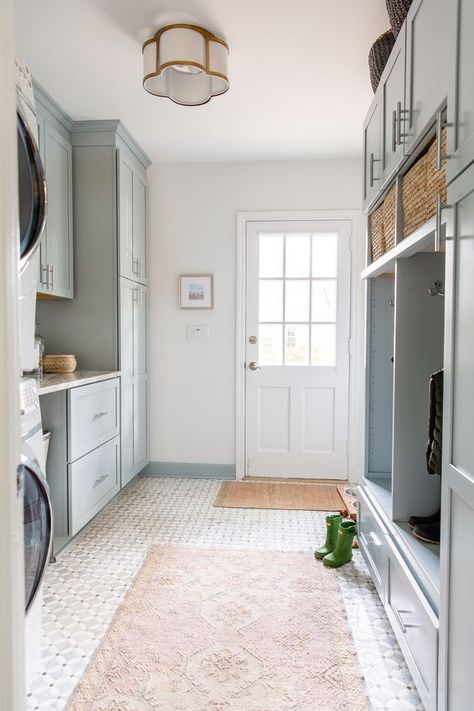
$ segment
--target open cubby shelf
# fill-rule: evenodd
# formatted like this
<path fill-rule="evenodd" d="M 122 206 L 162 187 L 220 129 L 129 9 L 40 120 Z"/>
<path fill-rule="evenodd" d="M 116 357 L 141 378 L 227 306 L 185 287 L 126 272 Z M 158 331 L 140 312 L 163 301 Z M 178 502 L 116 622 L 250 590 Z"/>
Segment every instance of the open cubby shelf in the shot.
<path fill-rule="evenodd" d="M 373 262 L 363 270 L 361 275 L 362 279 L 374 278 L 384 274 L 389 274 L 394 272 L 396 261 L 399 259 L 405 259 L 421 252 L 435 252 L 436 217 L 432 217 L 428 221 L 409 236 L 401 240 L 392 248 Z M 442 251 L 444 248 L 444 241 L 446 226 L 446 219 L 444 215 L 442 220 L 441 247 Z"/>

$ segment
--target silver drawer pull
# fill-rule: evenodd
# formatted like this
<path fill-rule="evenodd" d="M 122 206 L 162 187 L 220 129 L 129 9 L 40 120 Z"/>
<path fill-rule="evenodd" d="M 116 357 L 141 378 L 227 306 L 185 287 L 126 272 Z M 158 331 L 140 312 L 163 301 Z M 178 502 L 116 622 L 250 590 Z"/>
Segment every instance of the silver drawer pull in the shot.
<path fill-rule="evenodd" d="M 375 546 L 380 546 L 381 542 L 378 536 L 373 532 L 367 535 L 362 532 L 361 531 L 360 536 L 365 544 L 368 546 L 372 545 Z"/>
<path fill-rule="evenodd" d="M 96 485 L 97 486 L 104 482 L 109 476 L 109 474 L 103 474 L 105 475 L 102 475 L 98 478 L 97 478 L 93 486 L 93 489 Z"/>
<path fill-rule="evenodd" d="M 132 258 L 132 271 L 133 275 L 137 276 L 141 275 L 139 273 L 140 267 L 139 262 L 139 258 Z"/>
<path fill-rule="evenodd" d="M 398 609 L 395 604 L 391 604 L 392 609 L 399 625 L 403 633 L 405 634 L 408 628 L 417 628 L 421 626 L 419 624 L 406 622 L 402 617 L 403 614 L 411 614 L 413 610 Z"/>
<path fill-rule="evenodd" d="M 94 420 L 97 419 L 101 418 L 109 413 L 107 412 L 109 411 L 102 411 L 95 414 L 92 419 Z"/>

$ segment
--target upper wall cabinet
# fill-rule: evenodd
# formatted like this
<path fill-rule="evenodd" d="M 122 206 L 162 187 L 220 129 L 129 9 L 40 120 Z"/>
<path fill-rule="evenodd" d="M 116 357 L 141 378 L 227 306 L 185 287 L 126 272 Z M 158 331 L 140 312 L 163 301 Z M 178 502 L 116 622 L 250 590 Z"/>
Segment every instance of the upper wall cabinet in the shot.
<path fill-rule="evenodd" d="M 405 104 L 404 100 L 405 80 L 405 53 L 406 43 L 405 26 L 403 26 L 399 34 L 381 79 L 379 90 L 381 94 L 383 119 L 382 124 L 382 174 L 381 187 L 391 178 L 404 156 L 404 130 Z"/>
<path fill-rule="evenodd" d="M 119 149 L 118 153 L 119 219 L 119 273 L 123 277 L 146 284 L 148 279 L 147 256 L 147 223 L 147 187 L 143 169 L 125 149 Z"/>
<path fill-rule="evenodd" d="M 380 94 L 376 93 L 364 125 L 364 170 L 363 201 L 364 207 L 370 205 L 379 192 L 381 183 L 381 109 Z"/>
<path fill-rule="evenodd" d="M 474 48 L 472 40 L 472 30 L 474 26 L 474 3 L 457 0 L 450 0 L 446 3 L 448 7 L 448 18 L 452 25 L 449 29 L 449 35 L 453 40 L 450 46 L 450 55 L 452 59 L 449 86 L 448 109 L 448 181 L 452 180 L 474 161 L 474 83 L 473 78 Z"/>
<path fill-rule="evenodd" d="M 406 21 L 406 69 L 405 92 L 405 120 L 404 124 L 405 142 L 405 154 L 409 154 L 432 122 L 446 100 L 448 84 L 447 70 L 448 56 L 446 36 L 446 0 L 415 0 L 410 8 Z"/>
<path fill-rule="evenodd" d="M 37 291 L 39 295 L 45 298 L 57 297 L 62 298 L 73 298 L 73 206 L 71 124 L 70 120 L 42 89 L 35 85 L 35 97 L 38 120 L 38 127 L 40 150 L 45 169 L 48 201 L 46 227 L 40 243 L 40 266 Z"/>

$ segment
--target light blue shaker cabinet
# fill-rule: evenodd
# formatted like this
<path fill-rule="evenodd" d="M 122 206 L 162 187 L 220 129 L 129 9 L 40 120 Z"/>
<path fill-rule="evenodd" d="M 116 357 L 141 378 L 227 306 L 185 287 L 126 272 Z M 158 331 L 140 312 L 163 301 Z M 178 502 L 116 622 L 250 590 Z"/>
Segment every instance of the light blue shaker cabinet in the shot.
<path fill-rule="evenodd" d="M 458 0 L 450 0 L 447 4 L 447 17 L 450 23 L 448 37 L 451 41 L 449 46 L 451 55 L 455 61 L 449 63 L 450 71 L 448 105 L 448 159 L 447 163 L 448 181 L 452 180 L 474 161 L 474 83 L 473 79 L 474 49 L 472 38 L 474 23 L 474 2 Z"/>
<path fill-rule="evenodd" d="M 437 113 L 445 104 L 448 91 L 448 61 L 453 61 L 448 52 L 449 44 L 446 31 L 448 16 L 445 0 L 414 0 L 409 10 L 406 20 L 406 67 L 405 90 L 405 119 L 404 126 L 405 154 L 410 154 L 424 135 L 428 126 L 434 121 Z"/>
<path fill-rule="evenodd" d="M 45 338 L 49 352 L 66 352 L 76 354 L 81 369 L 100 370 L 121 370 L 121 482 L 123 487 L 148 463 L 147 408 L 148 371 L 147 360 L 147 286 L 141 282 L 147 277 L 146 252 L 146 170 L 149 160 L 119 120 L 105 121 L 82 121 L 74 123 L 72 133 L 74 163 L 75 297 L 73 301 L 66 303 L 51 300 L 39 303 L 37 310 L 38 330 Z"/>
<path fill-rule="evenodd" d="M 41 297 L 73 298 L 73 206 L 71 120 L 47 94 L 35 83 L 35 98 L 38 121 L 38 132 L 40 151 L 45 170 L 48 200 L 46 225 L 40 246 L 40 264 L 37 290 Z"/>
<path fill-rule="evenodd" d="M 119 231 L 119 270 L 120 276 L 145 284 L 148 280 L 147 249 L 147 184 L 142 172 L 133 157 L 123 150 L 118 149 L 117 166 L 118 173 Z"/>
<path fill-rule="evenodd" d="M 446 245 L 447 273 L 446 359 L 445 364 L 444 395 L 442 502 L 441 563 L 440 656 L 440 690 L 439 711 L 471 711 L 474 694 L 472 640 L 474 636 L 474 619 L 472 613 L 472 591 L 474 584 L 474 572 L 472 548 L 472 533 L 474 529 L 474 451 L 472 445 L 472 428 L 474 420 L 474 373 L 472 355 L 474 351 L 474 282 L 472 276 L 474 272 L 474 166 L 470 166 L 450 187 L 448 195 L 453 214 L 452 227 Z"/>
<path fill-rule="evenodd" d="M 148 367 L 147 342 L 148 288 L 122 277 L 120 281 L 120 363 L 122 378 L 122 486 L 126 485 L 147 463 L 148 441 Z"/>

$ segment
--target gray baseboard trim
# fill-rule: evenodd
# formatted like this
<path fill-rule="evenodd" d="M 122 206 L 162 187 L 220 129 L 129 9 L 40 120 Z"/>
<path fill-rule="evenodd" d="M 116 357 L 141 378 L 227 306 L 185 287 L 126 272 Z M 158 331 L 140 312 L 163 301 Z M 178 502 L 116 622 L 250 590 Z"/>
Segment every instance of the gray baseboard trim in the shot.
<path fill-rule="evenodd" d="M 149 476 L 177 478 L 214 479 L 234 480 L 236 477 L 235 465 L 200 463 L 170 462 L 164 462 L 150 461 L 144 469 L 140 473 L 141 476 Z"/>

